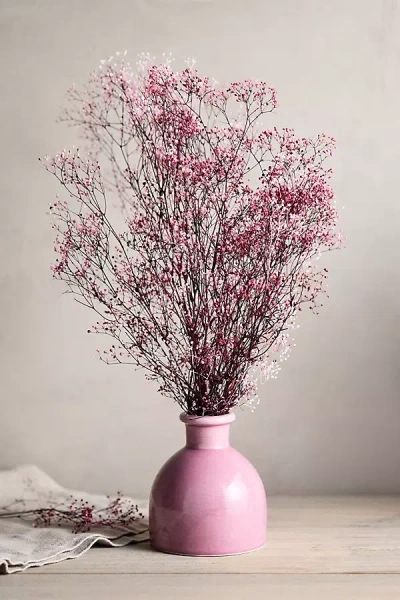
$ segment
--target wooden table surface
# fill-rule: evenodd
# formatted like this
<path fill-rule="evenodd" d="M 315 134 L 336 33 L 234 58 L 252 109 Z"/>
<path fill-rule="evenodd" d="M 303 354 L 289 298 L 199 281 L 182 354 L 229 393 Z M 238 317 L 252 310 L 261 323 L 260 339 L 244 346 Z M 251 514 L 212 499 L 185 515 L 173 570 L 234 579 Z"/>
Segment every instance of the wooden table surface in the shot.
<path fill-rule="evenodd" d="M 281 600 L 294 599 L 321 600 L 400 599 L 400 497 L 377 497 L 317 497 L 285 498 L 273 497 L 269 499 L 269 526 L 267 543 L 264 549 L 248 554 L 230 557 L 212 558 L 198 558 L 167 555 L 152 551 L 148 543 L 120 548 L 93 548 L 80 558 L 29 570 L 23 573 L 0 577 L 0 600 L 127 600 L 179 599 L 236 600 Z"/>

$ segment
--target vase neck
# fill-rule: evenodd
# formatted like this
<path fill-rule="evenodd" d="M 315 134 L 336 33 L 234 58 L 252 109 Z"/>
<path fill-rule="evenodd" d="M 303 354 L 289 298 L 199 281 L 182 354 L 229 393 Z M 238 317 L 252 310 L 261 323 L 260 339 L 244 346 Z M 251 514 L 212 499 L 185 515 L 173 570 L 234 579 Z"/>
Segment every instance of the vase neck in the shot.
<path fill-rule="evenodd" d="M 230 429 L 230 424 L 236 417 L 232 414 L 212 417 L 191 417 L 187 415 L 182 415 L 181 420 L 186 424 L 186 447 L 194 449 L 220 449 L 230 447 L 229 439 Z"/>

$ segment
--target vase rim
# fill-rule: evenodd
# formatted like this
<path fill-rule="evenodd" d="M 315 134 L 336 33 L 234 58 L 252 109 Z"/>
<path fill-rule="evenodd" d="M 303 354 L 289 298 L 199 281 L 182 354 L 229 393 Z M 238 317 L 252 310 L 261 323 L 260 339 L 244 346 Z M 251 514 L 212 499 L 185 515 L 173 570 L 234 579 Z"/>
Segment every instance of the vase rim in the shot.
<path fill-rule="evenodd" d="M 196 426 L 214 426 L 228 424 L 235 420 L 236 416 L 233 412 L 229 412 L 229 413 L 221 415 L 209 416 L 202 416 L 190 415 L 186 413 L 180 413 L 180 420 L 187 425 Z"/>

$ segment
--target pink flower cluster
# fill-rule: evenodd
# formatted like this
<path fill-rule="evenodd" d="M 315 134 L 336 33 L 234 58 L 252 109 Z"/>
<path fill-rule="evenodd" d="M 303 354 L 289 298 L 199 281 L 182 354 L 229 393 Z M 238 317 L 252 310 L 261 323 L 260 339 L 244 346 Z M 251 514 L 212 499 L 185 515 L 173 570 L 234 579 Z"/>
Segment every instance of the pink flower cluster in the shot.
<path fill-rule="evenodd" d="M 321 252 L 338 247 L 337 217 L 325 159 L 331 155 L 334 141 L 322 134 L 315 140 L 295 137 L 293 130 L 260 129 L 258 119 L 276 107 L 276 92 L 261 81 L 246 80 L 219 87 L 190 67 L 176 73 L 169 64 L 140 63 L 136 76 L 124 60 L 102 64 L 83 91 L 70 90 L 70 105 L 63 118 L 79 127 L 90 149 L 87 157 L 81 158 L 78 152 L 64 151 L 44 161 L 47 169 L 62 183 L 70 200 L 57 199 L 51 207 L 57 232 L 55 247 L 58 257 L 52 270 L 83 303 L 99 315 L 91 331 L 112 336 L 116 342 L 100 356 L 108 362 L 130 362 L 147 370 L 148 378 L 158 380 L 162 393 L 175 399 L 187 413 L 197 415 L 223 414 L 239 404 L 249 401 L 255 394 L 255 384 L 249 372 L 274 360 L 296 315 L 305 305 L 316 310 L 318 297 L 323 290 L 327 270 L 316 265 Z M 118 195 L 127 218 L 123 232 L 113 222 L 107 207 L 107 197 Z"/>

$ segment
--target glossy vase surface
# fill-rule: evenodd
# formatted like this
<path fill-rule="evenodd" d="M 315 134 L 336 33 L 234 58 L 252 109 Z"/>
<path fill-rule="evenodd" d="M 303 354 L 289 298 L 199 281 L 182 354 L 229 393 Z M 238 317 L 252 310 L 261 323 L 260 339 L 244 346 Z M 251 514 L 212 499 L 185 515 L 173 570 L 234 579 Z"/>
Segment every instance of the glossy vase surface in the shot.
<path fill-rule="evenodd" d="M 160 470 L 153 484 L 150 497 L 150 540 L 153 548 L 168 553 L 198 556 L 213 556 L 238 554 L 252 551 L 262 547 L 265 542 L 267 514 L 266 498 L 263 484 L 256 470 L 246 458 L 230 446 L 229 439 L 230 424 L 236 418 L 232 412 L 226 415 L 198 417 L 182 414 L 180 418 L 186 426 L 186 446 L 173 455 Z"/>

